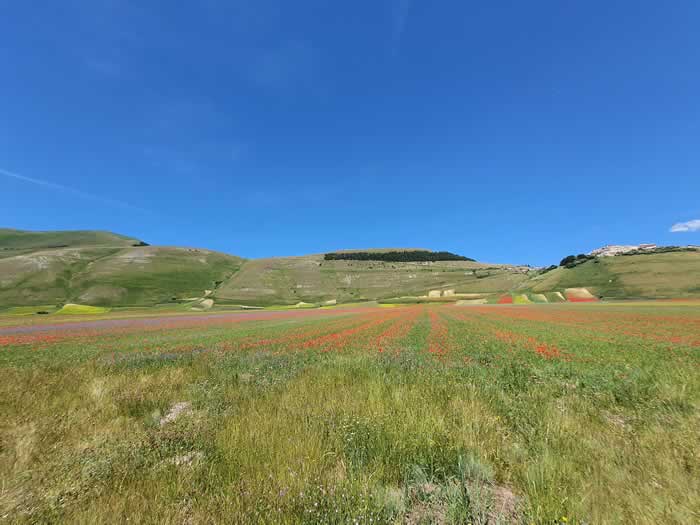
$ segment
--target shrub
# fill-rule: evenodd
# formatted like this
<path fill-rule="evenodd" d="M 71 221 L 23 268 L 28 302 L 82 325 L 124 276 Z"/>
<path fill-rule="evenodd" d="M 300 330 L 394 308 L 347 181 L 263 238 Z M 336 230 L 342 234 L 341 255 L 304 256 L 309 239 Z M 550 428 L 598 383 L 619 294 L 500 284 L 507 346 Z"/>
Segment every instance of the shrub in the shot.
<path fill-rule="evenodd" d="M 559 266 L 567 266 L 575 262 L 577 257 L 573 255 L 569 255 L 561 260 Z"/>
<path fill-rule="evenodd" d="M 577 255 L 570 255 L 566 257 L 560 262 L 560 266 L 568 268 L 572 268 L 587 261 L 595 258 L 595 256 L 583 254 L 579 254 Z"/>

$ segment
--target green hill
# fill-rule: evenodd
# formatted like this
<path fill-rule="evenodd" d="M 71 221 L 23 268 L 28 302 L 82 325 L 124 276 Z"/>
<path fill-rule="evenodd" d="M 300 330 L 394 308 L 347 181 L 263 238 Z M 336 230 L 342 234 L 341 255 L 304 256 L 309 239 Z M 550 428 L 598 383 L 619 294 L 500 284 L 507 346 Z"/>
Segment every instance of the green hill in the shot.
<path fill-rule="evenodd" d="M 8 229 L 0 229 L 0 257 L 12 256 L 14 251 L 20 251 L 46 249 L 65 247 L 100 246 L 130 246 L 142 242 L 137 239 L 104 231 L 65 231 L 39 232 Z"/>
<path fill-rule="evenodd" d="M 1 230 L 0 247 L 0 306 L 61 304 L 68 302 L 95 305 L 150 305 L 172 300 L 199 297 L 233 275 L 241 266 L 243 259 L 233 256 L 208 250 L 188 248 L 141 246 L 139 240 L 107 232 L 57 232 L 55 237 L 49 232 L 21 232 L 14 230 Z"/>
<path fill-rule="evenodd" d="M 594 258 L 572 268 L 560 267 L 531 279 L 521 285 L 520 289 L 538 293 L 559 291 L 569 288 L 585 287 L 595 295 L 607 298 L 627 299 L 632 298 L 679 298 L 700 296 L 700 251 L 681 251 L 679 252 L 657 253 Z"/>
<path fill-rule="evenodd" d="M 490 293 L 510 290 L 527 279 L 526 275 L 507 265 L 489 265 L 471 261 L 399 262 L 353 260 L 324 260 L 323 254 L 295 257 L 280 257 L 247 261 L 238 272 L 215 291 L 215 298 L 225 301 L 246 304 L 293 304 L 297 302 L 320 302 L 334 300 L 341 302 L 382 299 L 404 296 L 426 296 L 430 290 L 454 290 L 455 292 Z M 374 251 L 384 253 L 394 250 Z"/>
<path fill-rule="evenodd" d="M 75 304 L 99 306 L 149 305 L 207 297 L 218 303 L 264 305 L 380 300 L 402 302 L 433 300 L 497 301 L 511 295 L 515 302 L 548 302 L 565 300 L 560 293 L 572 288 L 586 288 L 596 296 L 619 299 L 700 297 L 700 251 L 666 251 L 586 259 L 570 268 L 560 267 L 544 272 L 511 265 L 489 265 L 447 252 L 434 252 L 413 248 L 397 248 L 338 251 L 324 254 L 251 260 L 203 249 L 150 246 L 135 238 L 102 231 L 33 232 L 0 228 L 0 307 Z"/>

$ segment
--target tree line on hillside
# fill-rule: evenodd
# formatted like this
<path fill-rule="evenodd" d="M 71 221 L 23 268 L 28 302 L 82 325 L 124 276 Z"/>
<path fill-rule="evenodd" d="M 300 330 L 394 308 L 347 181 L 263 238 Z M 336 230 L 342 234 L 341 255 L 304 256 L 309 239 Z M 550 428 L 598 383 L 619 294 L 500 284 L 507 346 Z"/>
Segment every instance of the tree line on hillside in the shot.
<path fill-rule="evenodd" d="M 323 259 L 328 261 L 337 260 L 370 261 L 399 262 L 425 262 L 448 261 L 475 261 L 473 259 L 445 251 L 432 252 L 430 251 L 415 250 L 411 251 L 366 252 L 348 252 L 340 253 L 336 252 L 326 253 Z"/>
<path fill-rule="evenodd" d="M 597 258 L 595 256 L 583 254 L 576 255 L 570 255 L 561 260 L 560 265 L 561 267 L 572 268 L 589 260 Z"/>

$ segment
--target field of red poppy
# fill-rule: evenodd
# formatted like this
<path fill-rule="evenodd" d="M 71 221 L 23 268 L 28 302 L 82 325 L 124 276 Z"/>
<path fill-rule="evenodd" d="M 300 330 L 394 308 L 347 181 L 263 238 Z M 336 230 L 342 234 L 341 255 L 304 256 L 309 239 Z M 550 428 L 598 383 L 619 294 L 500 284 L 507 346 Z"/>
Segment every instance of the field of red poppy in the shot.
<path fill-rule="evenodd" d="M 697 523 L 700 516 L 700 303 L 648 303 L 633 304 L 477 305 L 463 307 L 440 305 L 130 317 L 129 318 L 0 318 L 0 522 L 323 523 Z"/>

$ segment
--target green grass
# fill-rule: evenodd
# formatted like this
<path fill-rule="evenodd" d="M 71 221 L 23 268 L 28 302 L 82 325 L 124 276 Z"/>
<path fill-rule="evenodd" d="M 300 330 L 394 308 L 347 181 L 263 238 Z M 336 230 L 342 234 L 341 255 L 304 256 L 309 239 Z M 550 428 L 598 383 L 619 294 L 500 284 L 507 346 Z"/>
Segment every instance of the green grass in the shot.
<path fill-rule="evenodd" d="M 297 257 L 281 257 L 247 261 L 235 275 L 216 290 L 216 297 L 221 300 L 261 306 L 284 304 L 294 304 L 300 301 L 315 303 L 335 299 L 339 302 L 359 302 L 367 300 L 389 300 L 398 296 L 416 296 L 427 295 L 428 291 L 454 289 L 458 291 L 491 293 L 510 289 L 527 279 L 526 275 L 513 272 L 510 267 L 504 266 L 497 267 L 468 261 L 448 261 L 429 264 L 370 261 L 325 261 L 322 254 Z"/>
<path fill-rule="evenodd" d="M 455 302 L 461 298 L 458 296 L 449 296 L 447 297 L 397 297 L 380 300 L 378 304 L 402 304 L 406 305 L 413 304 L 450 304 Z"/>
<path fill-rule="evenodd" d="M 513 303 L 516 304 L 528 304 L 532 302 L 529 297 L 525 294 L 517 294 L 513 296 Z"/>
<path fill-rule="evenodd" d="M 561 267 L 532 279 L 522 284 L 521 289 L 539 293 L 557 291 L 562 291 L 566 288 L 586 287 L 595 295 L 612 299 L 669 298 L 696 297 L 700 296 L 700 251 L 689 251 L 612 257 L 603 257 L 588 261 L 571 269 Z"/>
<path fill-rule="evenodd" d="M 265 310 L 294 310 L 313 309 L 321 307 L 319 304 L 310 303 L 306 303 L 298 306 L 296 304 L 292 305 L 272 305 L 264 307 Z"/>
<path fill-rule="evenodd" d="M 12 306 L 71 302 L 101 306 L 145 306 L 204 295 L 204 290 L 211 290 L 237 272 L 242 263 L 242 259 L 217 252 L 180 248 L 148 247 L 90 247 L 64 248 L 29 253 L 13 257 L 0 258 L 0 305 Z"/>
<path fill-rule="evenodd" d="M 238 271 L 242 262 L 240 258 L 206 250 L 195 251 L 179 248 L 146 247 L 148 248 L 134 248 L 131 252 L 138 250 L 147 255 L 142 259 L 136 259 L 139 263 L 135 264 L 123 254 L 104 259 L 91 266 L 90 271 L 79 276 L 76 281 L 76 285 L 83 295 L 91 295 L 91 291 L 95 291 L 92 304 L 112 304 L 145 305 L 165 302 L 174 299 L 203 296 L 206 289 L 213 290 L 218 282 L 225 280 Z"/>
<path fill-rule="evenodd" d="M 533 292 L 538 293 L 557 291 L 562 291 L 567 288 L 585 287 L 590 290 L 594 290 L 595 294 L 609 297 L 624 298 L 628 295 L 616 275 L 610 272 L 608 259 L 615 259 L 611 258 L 601 258 L 590 260 L 571 269 L 560 267 L 543 275 L 541 279 L 534 279 L 524 285 Z"/>
<path fill-rule="evenodd" d="M 538 303 L 548 303 L 549 301 L 546 295 L 542 294 L 528 294 L 528 297 L 531 302 Z"/>
<path fill-rule="evenodd" d="M 72 304 L 66 304 L 60 309 L 55 314 L 76 315 L 92 315 L 103 314 L 109 312 L 109 308 L 84 305 Z"/>
<path fill-rule="evenodd" d="M 588 261 L 571 269 L 561 268 L 542 274 L 509 265 L 492 265 L 467 261 L 445 261 L 428 264 L 373 261 L 325 261 L 322 254 L 250 260 L 207 250 L 171 247 L 135 246 L 137 239 L 107 232 L 83 231 L 30 232 L 0 228 L 0 307 L 26 306 L 72 302 L 97 306 L 149 306 L 166 303 L 183 303 L 189 298 L 202 297 L 205 290 L 213 290 L 213 300 L 221 303 L 265 307 L 289 306 L 302 302 L 318 304 L 331 300 L 348 303 L 426 296 L 430 290 L 489 295 L 519 294 L 524 302 L 528 294 L 562 291 L 566 288 L 585 287 L 595 295 L 611 299 L 700 297 L 700 251 L 675 252 L 600 258 Z"/>
<path fill-rule="evenodd" d="M 295 523 L 370 523 L 496 523 L 587 523 L 695 523 L 700 516 L 699 410 L 700 398 L 699 354 L 692 343 L 700 313 L 698 304 L 670 306 L 647 305 L 533 305 L 517 307 L 421 307 L 376 309 L 370 314 L 347 314 L 329 319 L 282 319 L 234 324 L 217 323 L 144 331 L 126 331 L 31 344 L 5 342 L 0 355 L 0 516 L 11 522 Z M 339 334 L 375 319 L 380 323 L 356 332 L 341 350 L 295 347 L 293 336 Z M 410 330 L 378 352 L 375 341 L 394 321 L 415 314 Z M 624 334 L 639 325 L 660 336 L 682 326 L 682 344 Z M 526 346 L 533 339 L 559 348 L 573 358 L 546 359 Z M 176 403 L 190 403 L 174 422 L 160 422 Z M 253 349 L 244 344 L 262 339 L 269 342 Z M 503 333 L 516 334 L 523 339 L 503 339 Z M 571 317 L 587 323 L 565 324 Z M 437 344 L 445 353 L 429 352 Z"/>
<path fill-rule="evenodd" d="M 20 315 L 24 316 L 29 315 L 35 315 L 39 312 L 45 312 L 52 313 L 58 308 L 54 305 L 38 305 L 36 306 L 32 306 L 10 307 L 0 311 L 0 316 L 9 315 Z"/>
<path fill-rule="evenodd" d="M 45 232 L 4 229 L 0 228 L 0 253 L 5 250 L 30 250 L 49 249 L 59 247 L 79 247 L 95 245 L 130 246 L 141 241 L 137 239 L 104 231 L 53 231 Z"/>
<path fill-rule="evenodd" d="M 561 303 L 567 301 L 561 292 L 558 293 L 554 292 L 547 292 L 549 293 L 544 293 L 544 294 L 547 299 L 549 303 Z"/>

